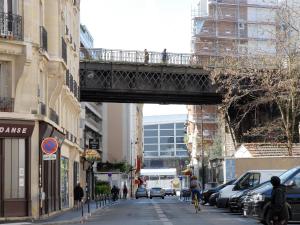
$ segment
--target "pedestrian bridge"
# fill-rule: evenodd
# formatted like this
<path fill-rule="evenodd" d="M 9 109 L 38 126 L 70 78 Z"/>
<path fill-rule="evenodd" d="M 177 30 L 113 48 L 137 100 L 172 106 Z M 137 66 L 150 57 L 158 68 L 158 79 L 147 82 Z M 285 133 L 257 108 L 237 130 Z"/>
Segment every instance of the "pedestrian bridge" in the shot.
<path fill-rule="evenodd" d="M 148 52 L 150 58 L 145 60 L 145 55 L 144 51 L 113 50 L 105 49 L 90 49 L 82 48 L 80 52 L 80 97 L 81 101 L 99 102 L 117 102 L 140 103 L 184 104 L 217 104 L 221 102 L 222 96 L 216 92 L 216 88 L 213 84 L 208 70 L 203 69 L 199 56 L 189 54 L 167 53 L 167 58 L 165 62 L 162 62 L 162 53 L 156 52 Z"/>

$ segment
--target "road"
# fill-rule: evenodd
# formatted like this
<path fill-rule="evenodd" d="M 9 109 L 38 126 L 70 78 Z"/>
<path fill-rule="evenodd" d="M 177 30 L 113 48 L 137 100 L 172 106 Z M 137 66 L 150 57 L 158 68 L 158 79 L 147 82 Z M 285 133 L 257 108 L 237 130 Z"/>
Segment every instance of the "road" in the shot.
<path fill-rule="evenodd" d="M 121 200 L 119 204 L 101 210 L 88 219 L 88 221 L 84 224 L 111 225 L 115 225 L 119 224 L 124 225 L 182 225 L 190 224 L 189 225 L 197 224 L 206 225 L 236 225 L 240 224 L 247 225 L 258 225 L 257 221 L 249 218 L 245 218 L 240 215 L 231 213 L 224 209 L 219 209 L 208 206 L 202 206 L 202 209 L 200 213 L 196 214 L 192 204 L 187 202 L 182 202 L 174 197 L 168 197 L 164 199 L 153 199 Z"/>

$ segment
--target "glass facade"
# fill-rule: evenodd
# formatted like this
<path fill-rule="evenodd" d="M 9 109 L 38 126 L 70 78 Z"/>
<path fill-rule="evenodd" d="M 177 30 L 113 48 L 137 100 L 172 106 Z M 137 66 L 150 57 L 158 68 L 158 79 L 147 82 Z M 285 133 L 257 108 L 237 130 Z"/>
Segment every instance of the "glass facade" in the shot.
<path fill-rule="evenodd" d="M 188 155 L 186 146 L 184 142 L 184 137 L 185 133 L 184 126 L 184 122 L 179 123 L 166 123 L 150 125 L 144 125 L 144 158 L 163 157 L 175 157 L 173 156 L 182 157 L 187 157 Z"/>

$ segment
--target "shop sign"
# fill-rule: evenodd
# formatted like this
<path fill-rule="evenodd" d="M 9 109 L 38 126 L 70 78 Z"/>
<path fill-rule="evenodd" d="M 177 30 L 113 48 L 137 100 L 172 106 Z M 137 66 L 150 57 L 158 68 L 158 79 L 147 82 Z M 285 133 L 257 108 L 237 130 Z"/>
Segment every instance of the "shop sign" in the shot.
<path fill-rule="evenodd" d="M 85 159 L 89 161 L 97 161 L 101 160 L 101 156 L 97 150 L 91 149 L 87 149 L 86 151 L 85 149 L 84 155 Z"/>
<path fill-rule="evenodd" d="M 99 142 L 99 140 L 89 139 L 89 149 L 100 149 Z"/>
<path fill-rule="evenodd" d="M 43 160 L 47 161 L 48 160 L 56 160 L 57 156 L 56 158 L 56 154 L 52 154 L 48 155 L 47 154 L 43 154 Z"/>
<path fill-rule="evenodd" d="M 58 148 L 58 142 L 55 138 L 49 137 L 47 138 L 46 138 L 42 141 L 41 148 L 44 154 L 48 155 L 55 154 L 57 152 Z"/>
<path fill-rule="evenodd" d="M 0 137 L 30 137 L 33 131 L 34 125 L 29 124 L 25 124 L 7 123 L 2 123 L 2 121 L 0 121 Z"/>

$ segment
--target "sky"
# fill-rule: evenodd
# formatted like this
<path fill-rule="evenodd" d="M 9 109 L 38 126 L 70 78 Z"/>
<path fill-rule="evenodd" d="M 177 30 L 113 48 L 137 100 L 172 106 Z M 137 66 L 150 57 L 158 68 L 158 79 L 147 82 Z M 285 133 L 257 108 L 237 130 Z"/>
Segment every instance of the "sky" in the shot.
<path fill-rule="evenodd" d="M 94 39 L 94 47 L 101 48 L 135 50 L 143 50 L 146 48 L 150 51 L 156 51 L 161 52 L 165 47 L 168 52 L 189 53 L 191 49 L 190 47 L 191 37 L 191 10 L 197 0 L 81 0 L 81 23 L 87 26 Z"/>
<path fill-rule="evenodd" d="M 150 51 L 162 52 L 165 47 L 168 52 L 186 53 L 190 53 L 191 47 L 191 8 L 196 5 L 197 0 L 81 0 L 81 24 L 85 25 L 93 37 L 95 48 L 119 49 L 130 50 L 139 50 L 143 51 L 146 47 Z M 144 115 L 162 115 L 186 113 L 186 105 L 144 105 Z"/>

